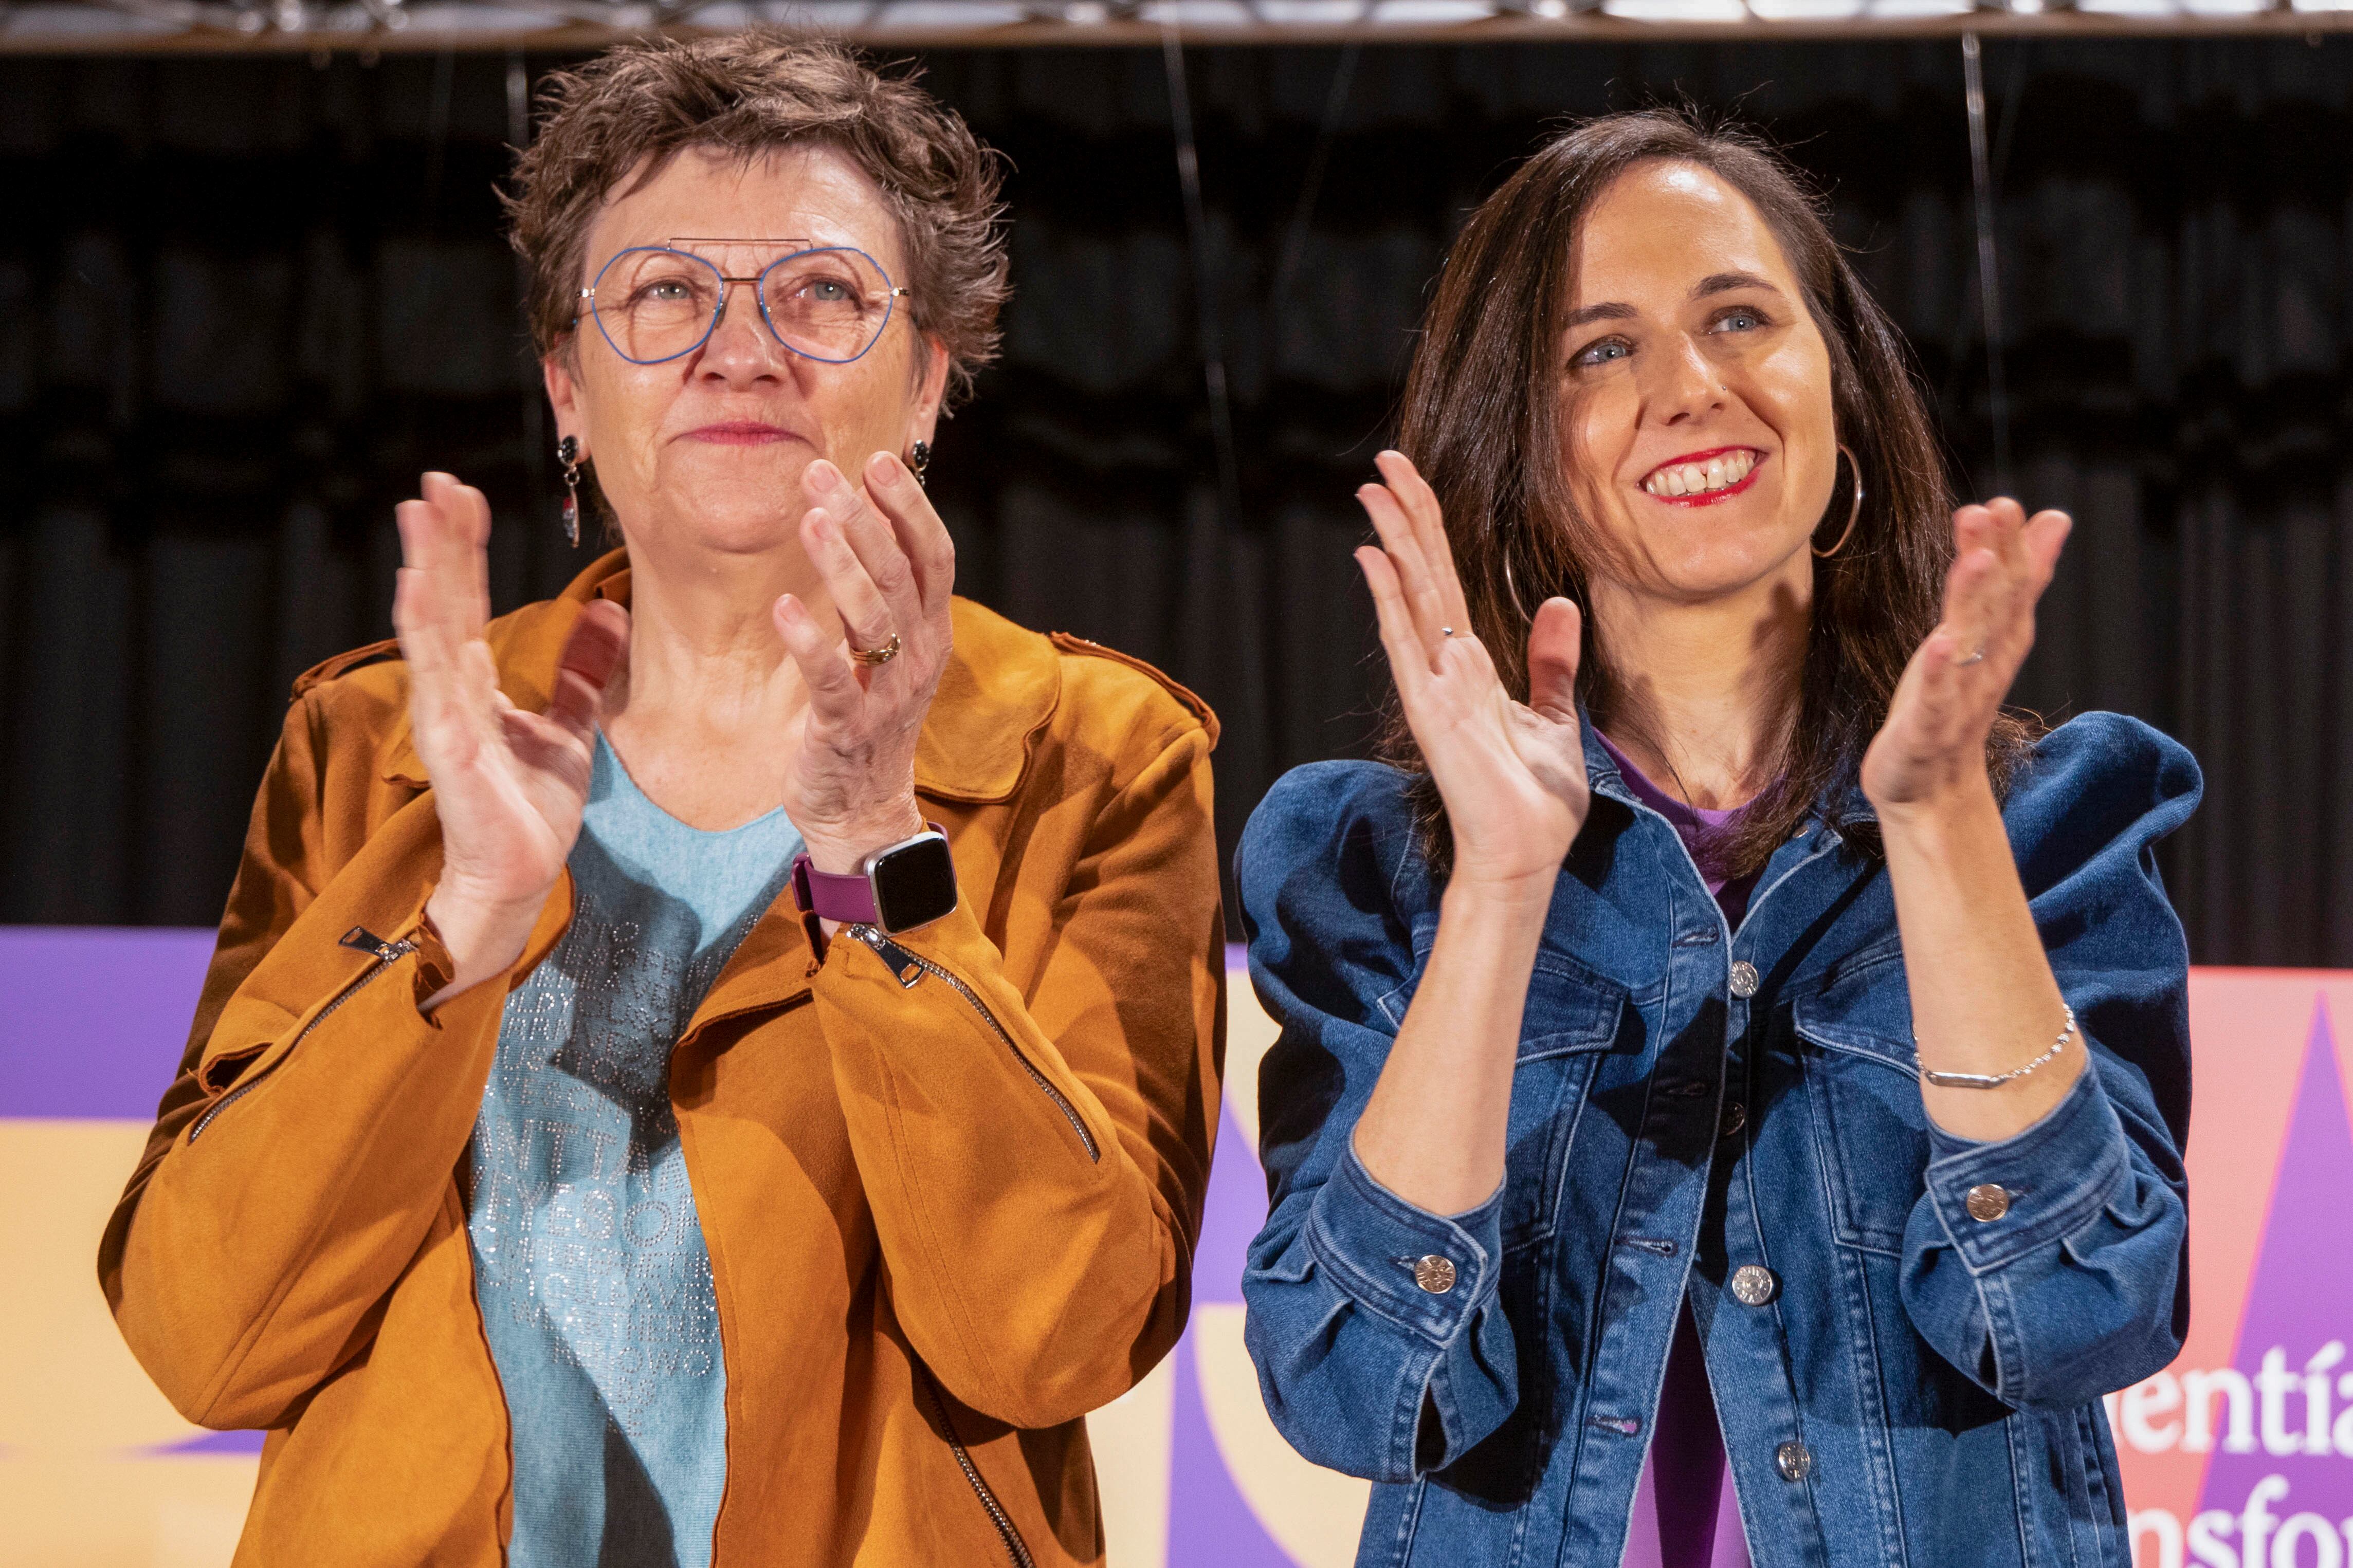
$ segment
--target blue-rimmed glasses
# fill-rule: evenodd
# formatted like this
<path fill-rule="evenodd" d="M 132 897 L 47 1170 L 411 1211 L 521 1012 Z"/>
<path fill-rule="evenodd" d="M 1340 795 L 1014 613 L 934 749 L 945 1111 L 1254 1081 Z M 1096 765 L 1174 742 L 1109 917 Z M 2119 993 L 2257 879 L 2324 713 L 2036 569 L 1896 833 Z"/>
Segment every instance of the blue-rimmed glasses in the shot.
<path fill-rule="evenodd" d="M 723 314 L 730 287 L 751 284 L 764 321 L 776 340 L 791 352 L 825 363 L 848 363 L 863 356 L 879 340 L 905 289 L 893 287 L 881 265 L 860 248 L 839 246 L 813 247 L 805 239 L 765 240 L 673 238 L 662 246 L 627 247 L 609 259 L 579 298 L 615 352 L 632 363 L 654 365 L 693 353 L 709 339 Z M 753 272 L 741 269 L 781 247 L 787 252 Z"/>

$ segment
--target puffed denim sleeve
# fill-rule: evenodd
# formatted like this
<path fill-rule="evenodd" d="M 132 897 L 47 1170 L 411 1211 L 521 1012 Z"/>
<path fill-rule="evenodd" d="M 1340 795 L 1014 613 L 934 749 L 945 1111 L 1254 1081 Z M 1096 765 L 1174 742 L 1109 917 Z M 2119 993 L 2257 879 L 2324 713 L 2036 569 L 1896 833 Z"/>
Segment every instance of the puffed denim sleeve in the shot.
<path fill-rule="evenodd" d="M 2052 1410 L 2080 1405 L 2157 1373 L 2177 1355 L 2188 1326 L 2186 1142 L 2189 1094 L 2186 941 L 2159 880 L 2153 845 L 2189 816 L 2202 785 L 2188 752 L 2145 725 L 2113 714 L 2086 714 L 2048 736 L 2013 787 L 2004 813 L 2026 890 L 2061 992 L 2075 1011 L 2089 1063 L 2066 1098 L 2037 1123 L 2004 1141 L 1974 1143 L 1934 1129 L 1925 1191 L 1905 1227 L 1901 1294 L 1915 1328 L 1942 1355 L 2007 1405 Z M 2008 1203 L 1982 1202 L 1976 1218 L 1967 1198 L 1977 1188 L 2000 1188 Z"/>
<path fill-rule="evenodd" d="M 1281 1032 L 1261 1071 L 1261 1158 L 1270 1181 L 1270 1219 L 1250 1247 L 1245 1279 L 1246 1339 L 1272 1420 L 1299 1453 L 1320 1465 L 1377 1481 L 1401 1482 L 1447 1464 L 1501 1426 L 1517 1397 L 1513 1331 L 1495 1297 L 1502 1258 L 1501 1193 L 1476 1209 L 1449 1217 L 1424 1211 L 1379 1185 L 1355 1155 L 1351 1136 L 1395 1038 L 1394 999 L 1416 969 L 1409 912 L 1398 907 L 1398 889 L 1420 886 L 1400 774 L 1371 763 L 1321 763 L 1295 770 L 1278 783 L 1253 814 L 1237 855 L 1237 869 L 1253 985 Z"/>

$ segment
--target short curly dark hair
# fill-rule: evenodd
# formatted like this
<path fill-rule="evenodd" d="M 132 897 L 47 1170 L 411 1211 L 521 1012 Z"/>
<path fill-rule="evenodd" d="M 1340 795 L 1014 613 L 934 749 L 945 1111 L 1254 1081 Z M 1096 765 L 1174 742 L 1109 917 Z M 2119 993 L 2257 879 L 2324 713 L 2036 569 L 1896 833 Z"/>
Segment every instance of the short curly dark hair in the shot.
<path fill-rule="evenodd" d="M 622 43 L 575 69 L 554 73 L 541 86 L 538 135 L 520 155 L 504 203 L 512 244 L 528 267 L 530 326 L 540 353 L 554 352 L 574 328 L 588 229 L 607 195 L 646 159 L 648 176 L 689 148 L 713 148 L 749 157 L 788 145 L 819 143 L 840 151 L 876 184 L 898 223 L 907 257 L 913 322 L 944 344 L 951 361 L 950 401 L 969 392 L 974 374 L 997 353 L 998 313 L 1008 293 L 999 157 L 976 139 L 961 117 L 922 89 L 913 68 L 884 74 L 847 46 L 766 27 L 691 39 L 655 37 Z"/>

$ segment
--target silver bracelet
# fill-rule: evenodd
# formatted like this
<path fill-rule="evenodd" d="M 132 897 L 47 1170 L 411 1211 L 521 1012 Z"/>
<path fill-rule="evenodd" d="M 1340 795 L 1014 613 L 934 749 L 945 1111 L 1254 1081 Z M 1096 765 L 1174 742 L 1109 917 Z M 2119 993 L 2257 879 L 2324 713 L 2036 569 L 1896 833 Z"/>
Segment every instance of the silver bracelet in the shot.
<path fill-rule="evenodd" d="M 1990 1089 L 2027 1076 L 2055 1058 L 2077 1030 L 2077 1021 L 2072 1006 L 2063 1003 L 2065 1015 L 2064 1026 L 2051 1047 L 2032 1060 L 2010 1071 L 1993 1075 L 1941 1072 L 1920 1067 L 1917 1074 L 1925 1082 L 1937 1087 L 1978 1089 Z M 1918 1041 L 1915 1035 L 1914 1041 L 1916 1053 Z"/>

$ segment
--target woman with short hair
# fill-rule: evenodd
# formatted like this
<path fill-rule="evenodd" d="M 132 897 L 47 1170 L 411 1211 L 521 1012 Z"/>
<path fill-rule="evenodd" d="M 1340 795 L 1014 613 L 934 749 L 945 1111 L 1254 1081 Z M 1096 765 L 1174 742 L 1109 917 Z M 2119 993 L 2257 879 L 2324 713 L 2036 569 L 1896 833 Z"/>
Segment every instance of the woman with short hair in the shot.
<path fill-rule="evenodd" d="M 239 1562 L 359 1564 L 1086 1563 L 1103 1552 L 1082 1417 L 1142 1378 L 1181 1332 L 1217 1104 L 1223 964 L 1206 707 L 1148 668 L 1077 638 L 1039 637 L 953 595 L 954 549 L 921 484 L 943 405 L 992 351 L 1006 272 L 994 162 L 953 112 L 836 46 L 761 34 L 630 44 L 556 79 L 510 199 L 577 532 L 583 484 L 619 542 L 555 600 L 488 618 L 483 498 L 443 474 L 399 509 L 398 637 L 305 675 L 261 793 L 185 1059 L 105 1240 L 100 1274 L 127 1341 L 180 1411 L 201 1425 L 269 1428 Z"/>
<path fill-rule="evenodd" d="M 1260 1107 L 1273 1209 L 1249 1258 L 1249 1341 L 1275 1422 L 1307 1458 L 1377 1481 L 1359 1563 L 1951 1566 L 2127 1559 L 2122 1495 L 2100 1398 L 2166 1365 L 2185 1331 L 2186 952 L 2150 849 L 2192 809 L 2200 780 L 2182 749 L 2131 719 L 2089 713 L 2044 734 L 2002 709 L 2069 524 L 2007 500 L 1951 510 L 1934 436 L 1892 325 L 1863 291 L 1793 171 L 1762 143 L 1662 112 L 1599 119 L 1555 140 L 1477 210 L 1451 253 L 1409 378 L 1401 445 L 1360 493 L 1381 543 L 1360 551 L 1398 693 L 1388 763 L 1314 764 L 1286 776 L 1253 815 L 1238 862 L 1254 983 L 1282 1032 L 1263 1067 Z"/>

